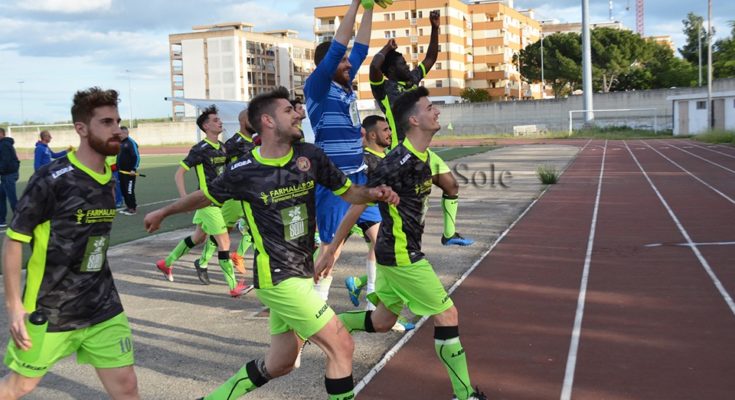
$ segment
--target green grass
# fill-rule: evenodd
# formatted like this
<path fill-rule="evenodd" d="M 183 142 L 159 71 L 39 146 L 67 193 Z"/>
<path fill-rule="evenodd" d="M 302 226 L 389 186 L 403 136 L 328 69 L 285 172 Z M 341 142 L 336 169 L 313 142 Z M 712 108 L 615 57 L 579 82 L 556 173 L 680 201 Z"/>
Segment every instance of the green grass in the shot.
<path fill-rule="evenodd" d="M 489 151 L 497 147 L 495 146 L 474 146 L 470 147 L 443 147 L 431 148 L 431 150 L 437 154 L 446 162 L 454 160 L 458 158 L 469 156 Z"/>
<path fill-rule="evenodd" d="M 718 144 L 731 144 L 735 145 L 735 132 L 731 131 L 721 131 L 712 131 L 705 133 L 693 136 L 691 137 L 695 140 L 707 143 Z"/>
<path fill-rule="evenodd" d="M 542 165 L 537 168 L 537 175 L 539 179 L 542 183 L 547 185 L 550 184 L 556 184 L 558 181 L 560 173 L 555 166 L 547 165 Z"/>

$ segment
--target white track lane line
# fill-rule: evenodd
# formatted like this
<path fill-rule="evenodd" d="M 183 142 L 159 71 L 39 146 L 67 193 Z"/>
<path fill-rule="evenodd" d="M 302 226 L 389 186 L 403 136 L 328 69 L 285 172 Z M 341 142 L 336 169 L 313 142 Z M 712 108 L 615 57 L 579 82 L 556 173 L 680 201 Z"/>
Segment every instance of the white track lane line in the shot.
<path fill-rule="evenodd" d="M 716 153 L 727 157 L 735 159 L 735 155 L 731 154 L 729 154 L 715 150 L 707 146 L 700 145 L 696 143 L 690 141 L 689 145 L 702 149 Z"/>
<path fill-rule="evenodd" d="M 608 141 L 606 139 L 603 151 L 594 208 L 590 228 L 582 276 L 580 286 L 575 318 L 567 360 L 563 385 L 560 397 L 561 400 L 569 400 L 571 396 L 575 371 L 585 304 L 588 281 L 597 222 L 599 207 L 606 155 Z"/>
<path fill-rule="evenodd" d="M 730 295 L 724 287 L 719 279 L 712 269 L 708 262 L 702 254 L 696 244 L 692 239 L 658 189 L 626 143 L 626 147 L 651 187 L 654 191 L 674 222 L 687 243 L 687 247 L 689 247 L 695 255 L 706 272 L 734 315 L 735 315 L 735 303 Z"/>
<path fill-rule="evenodd" d="M 374 378 L 397 353 L 416 333 L 424 324 L 428 321 L 429 317 L 422 317 L 415 325 L 415 329 L 405 333 L 401 339 L 392 347 L 386 352 L 379 362 L 375 364 L 355 386 L 354 393 L 356 395 Z M 546 193 L 551 185 L 548 185 L 526 208 L 498 237 L 491 245 L 489 249 L 482 254 L 475 262 L 450 288 L 447 292 L 450 296 L 477 267 L 498 244 L 503 239 Z M 586 149 L 592 139 L 589 139 L 579 151 L 578 154 Z M 570 162 L 560 173 L 560 178 L 564 173 L 574 162 Z"/>
<path fill-rule="evenodd" d="M 684 168 L 679 164 L 668 157 L 653 147 L 645 141 L 640 141 L 644 144 L 674 165 L 704 185 L 708 188 L 713 191 L 727 200 L 731 203 L 735 205 L 735 199 L 732 198 L 721 192 L 703 180 Z"/>
<path fill-rule="evenodd" d="M 678 146 L 674 145 L 669 145 L 669 146 L 678 150 L 684 152 L 702 160 L 725 170 L 731 173 L 735 174 L 735 170 L 733 170 L 722 165 L 712 161 L 693 153 L 686 150 Z M 627 142 L 626 145 L 627 147 Z"/>

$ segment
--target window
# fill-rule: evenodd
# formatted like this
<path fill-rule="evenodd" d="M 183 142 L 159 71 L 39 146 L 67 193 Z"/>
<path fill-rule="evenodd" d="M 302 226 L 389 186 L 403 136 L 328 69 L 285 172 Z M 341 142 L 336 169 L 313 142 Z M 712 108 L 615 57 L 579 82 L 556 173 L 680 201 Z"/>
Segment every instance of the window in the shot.
<path fill-rule="evenodd" d="M 385 31 L 384 34 L 385 38 L 388 39 L 392 36 L 390 36 L 390 31 Z"/>
<path fill-rule="evenodd" d="M 418 18 L 423 18 L 423 14 L 422 11 L 418 11 Z"/>
<path fill-rule="evenodd" d="M 696 104 L 696 109 L 701 110 L 707 109 L 706 108 L 706 101 L 697 101 Z"/>
<path fill-rule="evenodd" d="M 409 19 L 409 12 L 405 12 L 404 17 L 404 19 Z"/>
<path fill-rule="evenodd" d="M 436 70 L 441 70 L 442 68 L 442 64 L 440 63 L 436 63 Z"/>
<path fill-rule="evenodd" d="M 422 53 L 423 55 L 424 51 L 424 47 L 423 46 L 419 46 L 419 53 Z"/>
<path fill-rule="evenodd" d="M 423 30 L 423 28 L 419 28 L 418 32 L 419 34 L 419 36 L 423 36 L 424 35 Z"/>
<path fill-rule="evenodd" d="M 409 30 L 405 30 L 405 36 L 408 37 L 409 35 Z"/>
<path fill-rule="evenodd" d="M 443 81 L 441 80 L 437 80 L 435 83 L 435 87 L 438 88 L 442 88 L 443 86 Z"/>
<path fill-rule="evenodd" d="M 442 50 L 441 45 L 438 45 L 438 52 L 441 52 Z"/>

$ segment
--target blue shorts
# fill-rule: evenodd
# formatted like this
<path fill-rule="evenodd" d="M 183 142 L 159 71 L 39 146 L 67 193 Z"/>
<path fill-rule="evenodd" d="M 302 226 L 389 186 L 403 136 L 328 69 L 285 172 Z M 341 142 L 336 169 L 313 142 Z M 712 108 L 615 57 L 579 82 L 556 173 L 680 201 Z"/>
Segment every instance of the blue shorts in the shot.
<path fill-rule="evenodd" d="M 331 243 L 333 239 L 337 229 L 348 209 L 350 204 L 340 197 L 335 195 L 327 188 L 317 184 L 316 193 L 316 214 L 320 240 L 327 244 Z M 381 218 L 379 210 L 377 206 L 369 206 L 361 215 L 357 223 L 368 222 L 380 222 Z M 347 176 L 354 184 L 365 185 L 367 182 L 367 176 L 364 170 Z"/>

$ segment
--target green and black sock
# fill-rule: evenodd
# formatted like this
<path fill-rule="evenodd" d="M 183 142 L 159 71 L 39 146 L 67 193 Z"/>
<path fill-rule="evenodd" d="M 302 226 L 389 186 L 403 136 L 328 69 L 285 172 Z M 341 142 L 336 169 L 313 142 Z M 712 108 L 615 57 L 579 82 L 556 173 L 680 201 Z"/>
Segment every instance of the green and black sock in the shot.
<path fill-rule="evenodd" d="M 170 266 L 177 260 L 190 251 L 196 245 L 191 238 L 191 236 L 189 236 L 184 239 L 180 241 L 177 245 L 165 259 L 166 266 Z"/>
<path fill-rule="evenodd" d="M 237 251 L 237 254 L 243 257 L 248 248 L 251 246 L 252 242 L 252 238 L 249 234 L 245 234 L 240 241 Z"/>
<path fill-rule="evenodd" d="M 211 393 L 204 397 L 205 400 L 234 400 L 247 393 L 252 391 L 268 382 L 271 378 L 265 370 L 265 365 L 263 360 L 252 360 L 242 367 L 239 371 Z"/>
<path fill-rule="evenodd" d="M 455 396 L 460 400 L 466 400 L 473 392 L 467 367 L 466 356 L 464 350 L 459 339 L 458 326 L 437 326 L 434 333 L 435 343 L 435 349 L 438 356 L 447 369 Z"/>
<path fill-rule="evenodd" d="M 443 212 L 443 217 L 444 227 L 443 236 L 446 238 L 450 238 L 455 235 L 456 229 L 456 218 L 458 207 L 458 196 L 453 196 L 443 195 L 441 201 L 442 208 Z"/>
<path fill-rule="evenodd" d="M 333 379 L 325 377 L 325 384 L 327 392 L 329 396 L 329 400 L 350 400 L 354 399 L 354 387 L 353 376 L 349 375 L 348 377 Z"/>
<path fill-rule="evenodd" d="M 207 268 L 209 261 L 218 247 L 216 240 L 213 236 L 209 236 L 209 240 L 206 241 L 199 260 L 199 264 L 200 268 Z"/>
<path fill-rule="evenodd" d="M 234 273 L 232 262 L 230 258 L 229 251 L 218 251 L 218 263 L 224 274 L 225 279 L 231 291 L 236 288 L 237 282 Z"/>
<path fill-rule="evenodd" d="M 351 312 L 347 312 L 338 314 L 338 317 L 341 321 L 348 329 L 350 333 L 357 330 L 360 331 L 371 332 L 375 332 L 372 322 L 371 317 L 372 311 L 355 311 Z"/>

